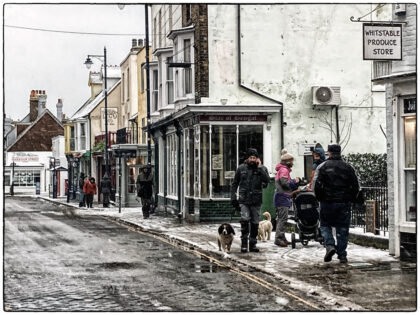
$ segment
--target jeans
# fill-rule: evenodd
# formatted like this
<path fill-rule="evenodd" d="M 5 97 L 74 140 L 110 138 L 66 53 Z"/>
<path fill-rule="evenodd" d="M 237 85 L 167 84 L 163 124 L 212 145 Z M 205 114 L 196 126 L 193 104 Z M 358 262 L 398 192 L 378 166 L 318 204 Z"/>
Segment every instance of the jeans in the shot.
<path fill-rule="evenodd" d="M 243 232 L 241 238 L 243 240 L 248 240 L 248 233 L 250 233 L 249 236 L 250 243 L 257 244 L 257 238 L 259 222 L 261 206 L 251 205 L 240 204 L 241 216 L 241 221 L 243 225 L 247 225 L 245 229 L 245 226 L 241 231 Z M 250 229 L 249 227 L 250 224 Z"/>
<path fill-rule="evenodd" d="M 79 207 L 84 207 L 85 205 L 85 195 L 83 191 L 84 190 L 79 190 Z"/>
<path fill-rule="evenodd" d="M 333 203 L 321 202 L 320 229 L 322 235 L 324 239 L 324 247 L 327 248 L 332 247 L 336 247 L 337 253 L 339 258 L 347 256 L 346 248 L 347 248 L 349 232 L 350 221 L 350 217 L 351 203 Z M 335 227 L 336 230 L 337 246 L 335 246 L 335 240 L 332 233 L 332 227 Z"/>

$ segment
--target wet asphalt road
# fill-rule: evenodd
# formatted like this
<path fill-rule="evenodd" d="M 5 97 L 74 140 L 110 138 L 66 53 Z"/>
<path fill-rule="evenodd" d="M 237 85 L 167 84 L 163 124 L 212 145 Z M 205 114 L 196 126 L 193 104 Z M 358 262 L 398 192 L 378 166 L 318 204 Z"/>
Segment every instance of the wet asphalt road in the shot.
<path fill-rule="evenodd" d="M 310 310 L 308 306 L 286 295 L 271 291 L 245 278 L 158 240 L 139 234 L 124 227 L 99 217 L 75 216 L 71 209 L 65 206 L 58 206 L 35 198 L 5 198 L 4 271 L 4 309 L 11 311 L 294 311 Z M 265 277 L 254 272 L 258 276 Z"/>

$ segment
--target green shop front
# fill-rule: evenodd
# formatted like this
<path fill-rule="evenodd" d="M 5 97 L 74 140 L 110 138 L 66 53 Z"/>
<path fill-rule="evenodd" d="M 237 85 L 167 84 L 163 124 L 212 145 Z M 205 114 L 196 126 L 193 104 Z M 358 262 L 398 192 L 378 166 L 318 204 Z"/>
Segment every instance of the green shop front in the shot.
<path fill-rule="evenodd" d="M 230 201 L 231 185 L 237 168 L 245 159 L 245 155 L 250 146 L 257 149 L 264 164 L 271 170 L 272 166 L 272 158 L 273 130 L 272 125 L 273 117 L 279 113 L 279 106 L 233 106 L 218 109 L 214 106 L 190 105 L 179 111 L 152 125 L 152 131 L 155 144 L 156 168 L 158 210 L 176 214 L 182 219 L 192 222 L 202 222 L 225 221 L 230 219 L 233 211 Z M 265 200 L 265 204 L 269 205 L 273 202 Z"/>

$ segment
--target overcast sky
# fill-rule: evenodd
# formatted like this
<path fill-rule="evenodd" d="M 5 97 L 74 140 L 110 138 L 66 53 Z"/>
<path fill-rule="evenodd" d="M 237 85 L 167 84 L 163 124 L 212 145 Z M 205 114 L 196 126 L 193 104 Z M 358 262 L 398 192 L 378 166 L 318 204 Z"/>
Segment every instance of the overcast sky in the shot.
<path fill-rule="evenodd" d="M 3 7 L 4 13 L 4 90 L 5 102 L 4 109 L 7 116 L 16 120 L 21 119 L 29 112 L 29 98 L 31 90 L 45 90 L 47 95 L 47 108 L 56 114 L 56 105 L 58 98 L 63 99 L 63 112 L 69 117 L 90 97 L 90 90 L 87 84 L 89 71 L 83 64 L 88 54 L 103 54 L 103 47 L 107 48 L 107 65 L 119 65 L 127 55 L 131 47 L 131 38 L 145 38 L 144 11 L 144 5 L 127 5 L 121 11 L 116 4 L 7 4 Z M 41 31 L 13 28 L 7 26 L 14 26 L 76 32 L 132 34 L 139 35 L 119 36 L 83 35 Z M 99 67 L 101 62 L 93 58 L 94 63 Z"/>

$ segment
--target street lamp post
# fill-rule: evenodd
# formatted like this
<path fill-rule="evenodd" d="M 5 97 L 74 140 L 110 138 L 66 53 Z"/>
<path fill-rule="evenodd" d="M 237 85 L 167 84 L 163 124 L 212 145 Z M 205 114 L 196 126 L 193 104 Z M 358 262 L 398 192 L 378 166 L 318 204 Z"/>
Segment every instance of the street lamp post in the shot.
<path fill-rule="evenodd" d="M 86 65 L 87 69 L 91 69 L 90 68 L 93 63 L 90 57 L 94 57 L 99 58 L 97 59 L 103 58 L 104 71 L 104 91 L 105 109 L 104 107 L 105 113 L 104 112 L 105 118 L 105 151 L 104 155 L 105 163 L 105 173 L 109 174 L 109 169 L 108 148 L 108 122 L 107 101 L 107 59 L 106 61 L 107 56 L 106 47 L 104 47 L 104 55 L 88 55 L 88 56 L 84 64 Z"/>
<path fill-rule="evenodd" d="M 145 4 L 145 24 L 146 36 L 145 40 L 146 52 L 146 90 L 147 112 L 147 158 L 148 164 L 151 164 L 151 157 L 152 153 L 151 146 L 151 120 L 150 109 L 151 111 L 150 104 L 150 84 L 149 77 L 150 79 L 149 58 L 149 33 L 148 10 L 148 6 L 149 5 Z"/>

